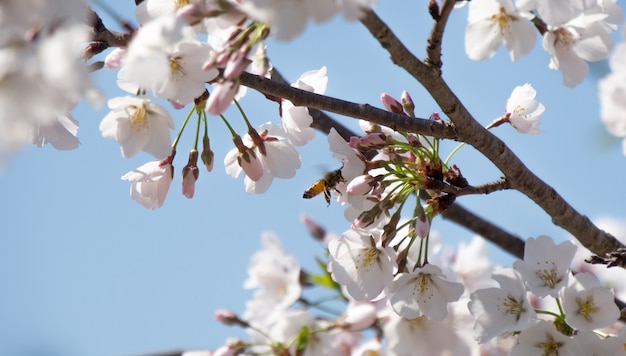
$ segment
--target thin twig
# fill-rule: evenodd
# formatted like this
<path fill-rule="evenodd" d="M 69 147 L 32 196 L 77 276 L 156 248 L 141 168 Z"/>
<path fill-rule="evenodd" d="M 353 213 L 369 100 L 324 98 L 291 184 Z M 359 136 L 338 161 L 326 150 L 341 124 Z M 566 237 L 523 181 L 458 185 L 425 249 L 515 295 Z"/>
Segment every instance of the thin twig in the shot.
<path fill-rule="evenodd" d="M 427 41 L 427 56 L 425 62 L 426 63 L 440 70 L 442 66 L 441 57 L 441 47 L 444 31 L 447 21 L 456 1 L 457 0 L 443 0 L 442 6 L 440 8 L 438 16 L 434 23 L 429 37 Z"/>
<path fill-rule="evenodd" d="M 509 182 L 505 179 L 500 179 L 500 180 L 483 184 L 478 186 L 456 187 L 440 180 L 432 180 L 427 183 L 427 189 L 439 191 L 457 196 L 483 194 L 489 194 L 498 191 L 511 189 Z"/>

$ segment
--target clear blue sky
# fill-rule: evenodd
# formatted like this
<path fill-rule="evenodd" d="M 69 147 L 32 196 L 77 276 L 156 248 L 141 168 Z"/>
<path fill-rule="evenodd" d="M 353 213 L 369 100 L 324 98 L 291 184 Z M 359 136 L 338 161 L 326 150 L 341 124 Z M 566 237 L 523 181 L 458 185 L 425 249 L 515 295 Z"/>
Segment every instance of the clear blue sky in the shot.
<path fill-rule="evenodd" d="M 74 113 L 81 125 L 79 150 L 66 152 L 30 147 L 17 155 L 0 177 L 0 336 L 0 355 L 127 356 L 178 349 L 216 348 L 229 336 L 242 333 L 213 321 L 213 312 L 220 307 L 242 312 L 251 293 L 242 289 L 249 257 L 258 248 L 261 231 L 275 230 L 287 251 L 299 258 L 304 267 L 313 268 L 314 258 L 323 256 L 323 249 L 309 238 L 298 217 L 305 212 L 338 234 L 349 228 L 337 203 L 327 208 L 322 198 L 303 201 L 301 192 L 325 171 L 339 167 L 328 152 L 326 138 L 319 133 L 315 141 L 299 150 L 304 164 L 293 180 L 276 180 L 264 195 L 246 195 L 241 177 L 235 180 L 225 174 L 221 161 L 232 145 L 227 131 L 217 118 L 210 123 L 210 133 L 217 161 L 213 173 L 201 171 L 194 198 L 188 201 L 180 192 L 180 170 L 185 164 L 192 137 L 187 136 L 179 146 L 175 178 L 163 208 L 149 212 L 128 197 L 129 183 L 120 180 L 121 175 L 151 159 L 147 154 L 124 160 L 115 141 L 102 139 L 97 126 L 108 111 L 106 107 L 95 110 L 81 103 Z M 444 38 L 443 75 L 472 113 L 485 125 L 503 113 L 505 101 L 514 87 L 529 82 L 537 89 L 539 99 L 546 107 L 540 136 L 521 135 L 507 125 L 494 131 L 537 173 L 585 215 L 625 217 L 623 203 L 626 193 L 621 182 L 626 166 L 618 140 L 609 138 L 600 122 L 596 82 L 605 64 L 596 65 L 584 83 L 572 90 L 562 86 L 560 73 L 547 68 L 549 58 L 538 41 L 533 53 L 512 64 L 502 49 L 493 60 L 470 62 L 462 49 L 468 9 L 454 11 Z M 268 53 L 275 67 L 292 81 L 305 71 L 328 66 L 328 95 L 378 106 L 382 91 L 398 96 L 406 88 L 413 96 L 420 117 L 439 110 L 421 87 L 388 61 L 386 53 L 359 23 L 348 24 L 338 18 L 320 26 L 309 25 L 305 34 L 288 43 L 269 42 Z M 557 239 L 566 238 L 566 232 L 551 224 L 548 216 L 520 193 L 500 192 L 486 196 L 461 198 L 459 202 L 523 238 L 547 233 Z M 421 59 L 430 23 L 424 1 L 380 1 L 377 12 Z M 499 179 L 500 173 L 470 147 L 464 147 L 454 159 L 472 185 Z M 279 121 L 277 105 L 252 92 L 241 102 L 253 122 Z M 437 218 L 432 227 L 443 234 L 444 244 L 451 245 L 470 239 L 473 234 Z M 124 94 L 115 87 L 115 73 L 105 72 L 96 74 L 95 83 L 110 97 Z M 234 109 L 225 114 L 243 134 L 243 127 Z M 492 248 L 490 254 L 502 264 L 512 261 Z M 179 125 L 187 112 L 176 111 L 173 116 Z M 338 117 L 341 122 L 357 127 L 354 119 Z M 132 1 L 119 11 L 128 14 Z"/>

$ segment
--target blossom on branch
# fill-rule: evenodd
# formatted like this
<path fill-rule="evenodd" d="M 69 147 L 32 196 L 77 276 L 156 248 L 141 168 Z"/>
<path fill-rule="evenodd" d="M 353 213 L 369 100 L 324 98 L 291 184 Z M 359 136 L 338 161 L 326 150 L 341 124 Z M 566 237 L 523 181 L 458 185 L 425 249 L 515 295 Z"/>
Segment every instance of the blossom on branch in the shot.
<path fill-rule="evenodd" d="M 577 247 L 570 241 L 565 241 L 556 246 L 550 237 L 543 235 L 536 239 L 530 238 L 526 241 L 523 261 L 516 261 L 513 265 L 514 269 L 521 274 L 529 290 L 539 297 L 550 296 L 557 297 L 560 290 L 567 285 L 569 276 L 569 266 L 572 261 Z"/>
<path fill-rule="evenodd" d="M 145 207 L 153 210 L 162 206 L 166 197 L 173 178 L 173 168 L 168 158 L 161 161 L 151 161 L 127 173 L 120 178 L 131 182 L 130 192 L 131 198 L 141 204 Z"/>
<path fill-rule="evenodd" d="M 167 110 L 161 106 L 153 102 L 146 96 L 127 96 L 110 99 L 108 103 L 111 112 L 104 117 L 99 127 L 103 137 L 115 139 L 120 145 L 122 156 L 126 158 L 134 156 L 137 152 L 142 150 L 149 153 L 158 158 L 166 156 L 169 152 L 171 143 L 170 129 L 174 129 L 174 122 Z"/>
<path fill-rule="evenodd" d="M 394 310 L 401 316 L 408 319 L 413 319 L 422 316 L 432 320 L 442 320 L 448 315 L 448 303 L 457 301 L 461 296 L 464 290 L 463 284 L 446 280 L 441 269 L 433 264 L 426 264 L 425 266 L 408 273 L 401 273 L 396 276 L 387 293 L 390 302 Z"/>
<path fill-rule="evenodd" d="M 166 99 L 178 104 L 183 105 L 190 103 L 204 92 L 206 83 L 216 78 L 218 73 L 217 69 L 203 70 L 203 64 L 213 51 L 210 45 L 199 41 L 191 28 L 181 19 L 173 15 L 164 15 L 149 22 L 140 28 L 137 34 L 131 42 L 122 63 L 122 68 L 118 74 L 118 85 L 123 89 L 131 93 L 148 90 L 152 91 L 157 98 Z"/>
<path fill-rule="evenodd" d="M 490 288 L 478 290 L 471 295 L 471 300 L 468 305 L 469 310 L 476 319 L 476 323 L 474 327 L 474 336 L 479 343 L 484 343 L 497 336 L 525 329 L 536 315 L 528 300 L 525 286 L 521 275 L 516 271 L 510 268 L 497 269 L 491 277 L 498 282 L 501 288 Z"/>
<path fill-rule="evenodd" d="M 506 103 L 505 110 L 507 116 L 508 114 L 508 121 L 519 133 L 535 134 L 540 133 L 539 124 L 542 116 L 545 111 L 545 107 L 539 102 L 535 100 L 536 90 L 528 83 L 522 86 L 518 86 L 514 89 Z"/>
<path fill-rule="evenodd" d="M 281 114 L 283 125 L 287 139 L 294 145 L 299 146 L 303 145 L 314 138 L 315 134 L 314 129 L 310 127 L 313 120 L 309 112 L 307 107 L 300 106 L 296 106 L 288 100 L 281 100 Z M 328 80 L 326 73 L 326 67 L 323 67 L 319 70 L 309 71 L 302 74 L 296 82 L 291 85 L 293 87 L 318 94 L 324 94 Z"/>
<path fill-rule="evenodd" d="M 469 2 L 468 24 L 465 36 L 465 49 L 470 59 L 479 60 L 490 58 L 494 56 L 500 44 L 504 44 L 512 60 L 515 61 L 532 50 L 536 41 L 536 33 L 531 23 L 527 19 L 516 12 L 510 0 L 474 0 Z"/>
<path fill-rule="evenodd" d="M 614 301 L 614 295 L 610 290 L 601 285 L 597 277 L 590 273 L 578 273 L 571 278 L 569 286 L 562 289 L 560 294 L 565 315 L 565 319 L 570 326 L 576 329 L 586 331 L 591 331 L 611 325 L 620 317 L 620 311 Z"/>

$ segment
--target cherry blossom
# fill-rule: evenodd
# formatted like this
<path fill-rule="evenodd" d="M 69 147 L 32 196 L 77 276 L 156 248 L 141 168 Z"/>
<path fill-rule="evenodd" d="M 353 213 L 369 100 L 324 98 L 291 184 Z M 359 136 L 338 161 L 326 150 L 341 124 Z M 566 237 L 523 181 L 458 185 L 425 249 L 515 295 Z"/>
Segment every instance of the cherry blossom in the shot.
<path fill-rule="evenodd" d="M 626 137 L 626 42 L 622 41 L 616 48 L 609 61 L 609 65 L 611 69 L 611 73 L 607 76 L 598 82 L 598 86 L 600 103 L 600 116 L 609 133 L 618 137 Z M 622 141 L 623 154 L 626 155 L 626 140 Z"/>
<path fill-rule="evenodd" d="M 432 320 L 442 320 L 448 315 L 448 303 L 457 301 L 463 293 L 464 289 L 462 284 L 446 280 L 440 268 L 432 264 L 428 264 L 423 267 L 417 269 L 409 273 L 401 273 L 397 275 L 387 292 L 390 302 L 394 310 L 400 315 L 408 319 L 413 319 L 422 316 L 422 315 Z"/>
<path fill-rule="evenodd" d="M 41 147 L 49 143 L 57 150 L 71 150 L 77 148 L 80 142 L 76 136 L 79 128 L 79 123 L 70 114 L 57 117 L 56 119 L 48 123 L 43 123 L 36 126 L 33 134 L 32 143 L 40 147 Z"/>
<path fill-rule="evenodd" d="M 514 89 L 506 103 L 505 111 L 508 116 L 508 120 L 515 129 L 520 133 L 535 134 L 540 133 L 539 126 L 542 114 L 545 112 L 545 107 L 539 102 L 535 100 L 536 90 L 528 83 L 522 86 L 518 86 Z"/>
<path fill-rule="evenodd" d="M 173 15 L 164 15 L 153 20 L 142 26 L 135 37 L 131 42 L 118 75 L 118 85 L 123 89 L 131 93 L 136 93 L 140 90 L 151 90 L 157 98 L 166 99 L 183 105 L 191 102 L 205 91 L 205 83 L 215 79 L 218 73 L 217 69 L 203 70 L 203 64 L 212 52 L 212 48 L 206 43 L 200 42 L 191 28 L 181 19 Z"/>
<path fill-rule="evenodd" d="M 565 287 L 568 282 L 569 270 L 569 266 L 573 258 L 576 248 L 574 244 L 570 241 L 565 241 L 556 246 L 550 237 L 543 235 L 536 239 L 530 238 L 526 241 L 523 261 L 516 261 L 513 265 L 514 269 L 522 275 L 525 282 L 531 292 L 540 297 L 548 295 L 556 297 L 561 288 Z"/>
<path fill-rule="evenodd" d="M 303 145 L 315 137 L 315 131 L 310 126 L 313 120 L 309 112 L 307 107 L 295 106 L 289 100 L 281 100 L 281 116 L 287 139 L 294 145 L 299 146 Z M 327 84 L 328 78 L 326 74 L 326 67 L 323 67 L 319 70 L 309 71 L 302 74 L 296 82 L 292 84 L 293 87 L 318 94 L 324 94 Z"/>
<path fill-rule="evenodd" d="M 127 96 L 110 99 L 108 103 L 111 112 L 104 117 L 99 127 L 103 137 L 115 139 L 120 145 L 122 156 L 126 158 L 134 156 L 138 151 L 142 150 L 151 154 L 157 158 L 165 157 L 171 149 L 171 138 L 169 130 L 174 128 L 174 122 L 167 110 L 154 102 L 147 96 Z"/>
<path fill-rule="evenodd" d="M 604 5 L 597 2 L 590 2 L 585 5 L 561 1 L 551 2 L 539 2 L 538 7 L 539 13 L 548 26 L 548 30 L 543 36 L 543 47 L 551 55 L 549 68 L 562 71 L 564 85 L 573 87 L 581 83 L 588 71 L 588 62 L 593 62 L 607 58 L 610 50 L 614 46 L 610 35 L 623 20 L 622 10 L 611 1 L 605 1 Z"/>
<path fill-rule="evenodd" d="M 329 257 L 328 270 L 336 282 L 345 286 L 349 295 L 356 300 L 372 300 L 379 296 L 384 287 L 391 284 L 395 262 L 395 251 L 390 247 L 382 247 L 380 239 L 381 230 L 372 231 L 356 230 L 351 229 L 343 233 L 341 238 L 337 240 L 332 240 L 328 243 Z"/>
<path fill-rule="evenodd" d="M 89 39 L 89 30 L 83 23 L 88 11 L 86 4 L 80 0 L 54 0 L 45 2 L 33 0 L 24 1 L 6 1 L 1 4 L 0 21 L 3 30 L 0 39 L 0 104 L 3 111 L 0 117 L 0 156 L 9 156 L 23 145 L 32 142 L 34 131 L 53 123 L 59 118 L 67 114 L 82 96 L 95 105 L 99 104 L 99 95 L 90 82 L 88 69 L 79 58 L 79 49 Z M 24 98 L 28 98 L 28 102 L 37 104 L 27 105 L 15 105 L 24 102 Z"/>
<path fill-rule="evenodd" d="M 492 278 L 498 282 L 501 288 L 490 288 L 478 290 L 471 295 L 471 300 L 467 306 L 476 319 L 474 327 L 474 336 L 479 343 L 484 343 L 497 336 L 516 331 L 525 329 L 536 316 L 536 315 L 527 298 L 525 285 L 521 275 L 516 271 L 510 268 L 500 268 L 493 273 Z"/>
<path fill-rule="evenodd" d="M 253 140 L 248 133 L 242 139 L 244 145 L 254 150 L 253 154 L 259 166 L 255 168 L 254 173 L 261 173 L 255 181 L 246 171 L 246 176 L 243 180 L 247 193 L 263 193 L 268 189 L 275 177 L 285 179 L 295 177 L 296 170 L 300 168 L 301 164 L 300 156 L 290 143 L 282 139 L 285 135 L 284 131 L 280 125 L 275 125 L 268 122 L 259 127 L 260 132 L 259 136 L 263 143 L 265 152 L 263 153 Z M 237 159 L 238 149 L 236 148 L 228 152 L 224 162 L 228 174 L 235 178 L 238 177 L 244 167 L 237 163 Z"/>
<path fill-rule="evenodd" d="M 274 308 L 280 308 L 285 309 L 296 301 L 300 296 L 302 288 L 299 282 L 300 274 L 300 264 L 294 257 L 284 252 L 279 240 L 275 234 L 270 232 L 262 233 L 261 239 L 262 249 L 253 254 L 248 265 L 248 277 L 244 284 L 244 288 L 249 289 L 256 289 L 255 294 L 255 298 L 262 298 L 266 297 L 273 300 Z"/>
<path fill-rule="evenodd" d="M 570 284 L 561 291 L 562 304 L 566 322 L 575 329 L 586 331 L 592 331 L 609 325 L 615 322 L 620 316 L 620 311 L 614 302 L 614 294 L 608 289 L 600 285 L 600 281 L 593 275 L 589 273 L 579 273 L 570 278 Z"/>
<path fill-rule="evenodd" d="M 160 161 L 151 161 L 127 173 L 120 178 L 131 182 L 130 192 L 131 198 L 141 204 L 145 207 L 153 210 L 162 206 L 166 197 L 173 178 L 173 168 L 168 159 Z"/>
<path fill-rule="evenodd" d="M 500 44 L 504 44 L 512 60 L 515 61 L 532 50 L 536 41 L 536 33 L 531 23 L 525 18 L 516 12 L 510 0 L 478 0 L 469 2 L 468 24 L 465 36 L 465 49 L 470 59 L 479 60 L 490 58 L 494 56 Z"/>
<path fill-rule="evenodd" d="M 513 347 L 510 354 L 512 356 L 543 355 L 582 355 L 582 353 L 578 353 L 578 345 L 574 340 L 562 334 L 556 330 L 551 322 L 542 320 L 537 322 L 533 325 L 523 330 L 518 337 L 518 344 Z"/>
<path fill-rule="evenodd" d="M 462 356 L 471 354 L 469 346 L 466 341 L 461 338 L 453 326 L 448 321 L 430 320 L 424 316 L 409 320 L 391 312 L 383 326 L 383 330 L 389 349 L 391 355 L 414 355 L 418 349 L 420 354 L 427 355 L 447 355 Z"/>

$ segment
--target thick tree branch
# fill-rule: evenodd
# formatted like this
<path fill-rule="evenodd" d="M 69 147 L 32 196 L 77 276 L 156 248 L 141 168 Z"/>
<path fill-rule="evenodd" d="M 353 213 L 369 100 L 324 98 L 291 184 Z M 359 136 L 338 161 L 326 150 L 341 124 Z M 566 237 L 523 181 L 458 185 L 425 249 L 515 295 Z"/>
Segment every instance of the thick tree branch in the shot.
<path fill-rule="evenodd" d="M 381 44 L 390 54 L 392 62 L 403 68 L 426 88 L 445 114 L 449 117 L 457 129 L 458 139 L 471 145 L 496 165 L 502 172 L 513 188 L 524 194 L 536 203 L 548 214 L 552 217 L 553 223 L 565 229 L 578 239 L 583 245 L 596 254 L 603 256 L 624 246 L 611 235 L 593 225 L 587 217 L 579 213 L 550 186 L 540 179 L 525 166 L 521 161 L 502 141 L 480 125 L 467 110 L 439 74 L 438 70 L 422 62 L 409 51 L 382 20 L 373 11 L 368 11 L 361 21 Z"/>
<path fill-rule="evenodd" d="M 297 106 L 305 106 L 311 108 L 328 111 L 355 118 L 362 119 L 386 126 L 398 131 L 412 132 L 434 137 L 451 139 L 456 140 L 456 128 L 450 122 L 413 118 L 403 115 L 396 114 L 365 104 L 359 104 L 306 91 L 281 83 L 245 72 L 240 77 L 241 84 L 259 91 L 262 93 L 287 99 Z"/>

